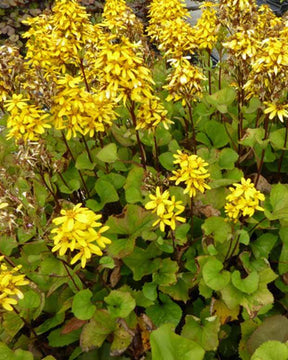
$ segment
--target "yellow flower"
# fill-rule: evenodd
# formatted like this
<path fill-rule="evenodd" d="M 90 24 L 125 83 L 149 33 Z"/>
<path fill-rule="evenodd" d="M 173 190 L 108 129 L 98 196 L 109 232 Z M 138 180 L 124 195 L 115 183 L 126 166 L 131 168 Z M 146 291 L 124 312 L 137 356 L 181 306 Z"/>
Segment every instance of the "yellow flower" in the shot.
<path fill-rule="evenodd" d="M 174 164 L 179 164 L 180 169 L 171 172 L 175 175 L 171 177 L 170 176 L 170 180 L 174 180 L 176 185 L 177 185 L 183 182 L 186 187 L 183 194 L 188 193 L 190 197 L 195 197 L 198 191 L 204 193 L 206 189 L 210 189 L 210 186 L 206 183 L 206 179 L 210 176 L 206 167 L 209 165 L 202 158 L 196 155 L 188 155 L 177 149 L 178 154 L 174 154 L 175 159 Z"/>
<path fill-rule="evenodd" d="M 84 86 L 80 77 L 73 77 L 67 74 L 58 80 L 57 93 L 54 98 L 54 105 L 51 110 L 53 117 L 56 129 L 65 130 L 66 132 L 66 137 L 68 140 L 72 137 L 76 137 L 78 132 L 83 135 L 89 134 L 92 138 L 96 132 L 103 132 L 111 126 L 117 115 L 113 109 L 115 105 L 113 99 L 109 99 L 105 96 L 105 92 L 97 90 L 91 89 L 94 92 L 88 92 Z"/>
<path fill-rule="evenodd" d="M 10 270 L 5 263 L 1 263 L 0 268 L 0 304 L 4 309 L 9 311 L 13 311 L 13 305 L 16 305 L 18 303 L 17 298 L 22 299 L 24 294 L 17 288 L 20 286 L 24 286 L 29 284 L 29 280 L 25 280 L 25 275 L 17 274 L 21 268 L 21 265 L 19 265 Z M 0 262 L 3 262 L 4 256 L 0 256 Z"/>
<path fill-rule="evenodd" d="M 247 216 L 252 217 L 256 210 L 263 211 L 265 210 L 259 205 L 259 201 L 264 201 L 265 199 L 264 195 L 259 191 L 255 187 L 250 179 L 241 178 L 241 184 L 233 184 L 234 187 L 229 187 L 230 193 L 226 198 L 225 213 L 227 214 L 228 218 L 236 222 L 239 217 L 243 216 Z"/>
<path fill-rule="evenodd" d="M 12 114 L 15 113 L 17 113 L 24 108 L 27 107 L 27 101 L 29 101 L 29 99 L 24 99 L 22 94 L 13 94 L 11 100 L 6 100 L 4 106 L 7 110 L 9 112 Z"/>
<path fill-rule="evenodd" d="M 152 212 L 157 212 L 155 213 L 159 216 L 164 214 L 166 206 L 171 204 L 170 200 L 169 199 L 170 195 L 167 189 L 162 194 L 159 186 L 157 186 L 155 195 L 149 194 L 149 198 L 153 201 L 148 202 L 144 207 L 148 210 L 152 210 Z"/>
<path fill-rule="evenodd" d="M 79 67 L 81 59 L 80 52 L 87 46 L 89 47 L 92 43 L 99 40 L 97 33 L 95 31 L 96 28 L 90 23 L 88 14 L 83 6 L 81 6 L 77 0 L 56 0 L 55 4 L 52 9 L 52 14 L 46 15 L 42 15 L 23 21 L 23 23 L 32 27 L 24 34 L 24 37 L 29 38 L 27 42 L 27 53 L 26 57 L 31 65 L 36 68 L 42 68 L 49 72 L 53 71 L 65 73 L 69 64 Z"/>
<path fill-rule="evenodd" d="M 218 25 L 217 18 L 217 13 L 215 8 L 218 5 L 210 2 L 205 2 L 199 7 L 203 9 L 201 16 L 198 20 L 195 26 L 195 43 L 199 49 L 205 49 L 212 50 L 217 40 Z"/>
<path fill-rule="evenodd" d="M 267 107 L 263 110 L 265 114 L 269 114 L 269 119 L 273 119 L 276 117 L 278 117 L 281 122 L 285 122 L 283 118 L 288 118 L 288 104 L 280 104 L 268 102 L 264 102 L 264 105 Z"/>
<path fill-rule="evenodd" d="M 62 209 L 60 213 L 62 216 L 53 219 L 53 223 L 57 226 L 52 231 L 54 243 L 54 247 L 52 248 L 52 252 L 59 251 L 59 255 L 61 256 L 65 255 L 67 251 L 76 252 L 71 261 L 71 265 L 72 265 L 81 259 L 81 266 L 84 268 L 87 262 L 92 256 L 94 254 L 99 256 L 103 256 L 102 249 L 112 241 L 101 234 L 108 230 L 109 226 L 102 226 L 102 223 L 98 221 L 101 219 L 102 215 L 96 214 L 92 211 L 82 206 L 82 204 L 78 204 L 69 210 Z M 96 230 L 95 228 L 100 228 Z"/>
<path fill-rule="evenodd" d="M 144 207 L 148 210 L 152 210 L 152 213 L 156 213 L 158 217 L 151 226 L 155 226 L 159 225 L 161 231 L 164 232 L 166 224 L 170 229 L 174 231 L 176 227 L 176 222 L 181 222 L 183 223 L 187 220 L 179 215 L 186 209 L 182 204 L 182 201 L 176 201 L 175 196 L 170 197 L 170 194 L 168 190 L 165 190 L 162 194 L 159 187 L 157 186 L 155 195 L 150 194 L 149 196 L 152 201 L 148 202 Z"/>
<path fill-rule="evenodd" d="M 127 5 L 125 0 L 106 0 L 103 12 L 103 21 L 101 25 L 108 28 L 111 31 L 119 36 L 125 35 L 131 40 L 139 40 L 143 35 L 143 25 L 133 12 L 131 8 Z"/>
<path fill-rule="evenodd" d="M 259 41 L 257 40 L 257 36 L 254 29 L 246 30 L 242 28 L 239 28 L 238 31 L 231 35 L 223 45 L 224 47 L 229 49 L 232 54 L 236 57 L 240 57 L 244 60 L 251 58 L 254 58 L 257 53 L 259 45 Z"/>
<path fill-rule="evenodd" d="M 145 129 L 149 131 L 154 131 L 159 124 L 163 124 L 164 128 L 168 130 L 170 124 L 174 123 L 166 117 L 168 112 L 160 102 L 159 98 L 155 97 L 141 104 L 137 112 L 137 120 L 136 118 L 137 123 L 136 130 Z"/>
<path fill-rule="evenodd" d="M 8 139 L 13 138 L 16 140 L 23 139 L 26 143 L 28 140 L 33 141 L 39 141 L 40 135 L 44 133 L 46 128 L 50 128 L 51 126 L 49 123 L 49 114 L 42 110 L 38 107 L 34 105 L 26 103 L 28 99 L 23 99 L 22 93 L 18 95 L 13 95 L 12 100 L 6 100 L 4 105 L 11 113 L 7 121 L 7 127 L 9 130 L 7 137 Z"/>
<path fill-rule="evenodd" d="M 139 44 L 131 43 L 127 38 L 123 37 L 117 42 L 113 42 L 114 38 L 111 37 L 110 41 L 103 41 L 100 48 L 95 64 L 95 69 L 97 73 L 100 84 L 100 88 L 104 90 L 107 98 L 109 99 L 113 99 L 118 102 L 123 100 L 124 105 L 128 98 L 133 101 L 142 103 L 141 102 L 153 97 L 151 85 L 154 84 L 149 68 L 144 65 L 144 61 L 140 52 L 139 51 Z"/>
<path fill-rule="evenodd" d="M 165 99 L 168 101 L 177 101 L 181 100 L 183 106 L 193 101 L 197 101 L 202 95 L 202 88 L 201 84 L 205 77 L 201 70 L 195 66 L 189 63 L 188 59 L 181 59 L 181 61 L 177 61 L 172 65 L 173 67 L 172 73 L 168 75 L 168 85 L 162 87 L 169 91 L 169 96 Z"/>

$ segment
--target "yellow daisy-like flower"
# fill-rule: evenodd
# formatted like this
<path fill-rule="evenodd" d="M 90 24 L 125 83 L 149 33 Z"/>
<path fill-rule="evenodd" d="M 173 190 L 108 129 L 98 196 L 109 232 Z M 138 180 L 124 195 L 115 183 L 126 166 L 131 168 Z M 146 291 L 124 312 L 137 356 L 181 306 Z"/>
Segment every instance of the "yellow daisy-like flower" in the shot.
<path fill-rule="evenodd" d="M 179 61 L 177 61 L 172 64 L 173 68 L 172 72 L 168 76 L 168 85 L 163 86 L 163 88 L 167 89 L 169 93 L 168 97 L 165 99 L 168 101 L 173 101 L 175 102 L 181 100 L 183 107 L 187 104 L 191 104 L 192 101 L 197 101 L 202 95 L 202 81 L 206 79 L 204 75 L 200 69 L 193 65 L 186 59 L 183 58 Z"/>
<path fill-rule="evenodd" d="M 155 195 L 149 194 L 149 198 L 153 201 L 148 202 L 145 206 L 146 209 L 156 213 L 158 216 L 163 215 L 165 211 L 165 207 L 170 205 L 171 203 L 169 199 L 170 195 L 168 190 L 165 190 L 162 194 L 159 186 L 157 186 Z"/>
<path fill-rule="evenodd" d="M 173 232 L 176 228 L 176 222 L 181 222 L 183 223 L 187 220 L 179 215 L 184 212 L 185 208 L 182 204 L 182 201 L 176 201 L 175 196 L 170 197 L 170 194 L 168 190 L 165 190 L 162 194 L 159 187 L 156 187 L 156 191 L 155 195 L 150 194 L 149 196 L 152 201 L 148 202 L 144 207 L 148 210 L 152 210 L 152 212 L 157 214 L 158 218 L 152 225 L 155 226 L 159 225 L 161 231 L 164 232 L 167 224 Z"/>
<path fill-rule="evenodd" d="M 111 126 L 117 115 L 113 109 L 115 105 L 113 99 L 109 99 L 105 96 L 105 92 L 96 90 L 92 93 L 87 91 L 80 77 L 73 77 L 67 74 L 58 80 L 57 93 L 54 98 L 54 105 L 51 110 L 55 126 L 56 129 L 65 130 L 68 141 L 72 137 L 76 137 L 79 133 L 83 135 L 87 134 L 92 138 L 96 132 L 103 132 Z"/>
<path fill-rule="evenodd" d="M 234 187 L 229 187 L 230 193 L 226 198 L 225 212 L 230 220 L 237 222 L 238 218 L 242 216 L 247 216 L 252 217 L 256 210 L 263 211 L 265 210 L 258 203 L 265 200 L 265 195 L 258 191 L 250 179 L 241 178 L 241 184 L 233 184 Z"/>
<path fill-rule="evenodd" d="M 174 154 L 175 159 L 174 164 L 179 164 L 180 169 L 171 172 L 175 175 L 171 177 L 170 176 L 170 180 L 174 180 L 176 185 L 177 185 L 183 182 L 186 186 L 184 193 L 188 193 L 190 197 L 195 197 L 198 191 L 204 193 L 206 189 L 210 189 L 210 186 L 205 182 L 210 176 L 206 167 L 209 165 L 202 158 L 196 155 L 188 155 L 177 149 L 178 154 Z"/>
<path fill-rule="evenodd" d="M 274 117 L 278 117 L 281 122 L 284 122 L 284 118 L 288 118 L 288 104 L 280 104 L 268 102 L 264 102 L 264 105 L 267 107 L 263 110 L 265 114 L 269 114 L 269 118 L 270 120 L 276 118 Z"/>
<path fill-rule="evenodd" d="M 7 265 L 3 261 L 5 256 L 1 256 L 0 259 L 1 264 L 0 267 L 0 304 L 4 309 L 9 311 L 13 311 L 13 305 L 16 305 L 18 303 L 17 298 L 22 300 L 23 296 L 22 290 L 21 292 L 18 287 L 28 285 L 29 281 L 25 279 L 25 275 L 17 274 L 22 267 L 23 266 L 19 265 L 10 270 L 8 269 Z"/>
<path fill-rule="evenodd" d="M 12 114 L 17 113 L 24 108 L 27 107 L 27 101 L 29 101 L 28 97 L 27 99 L 23 98 L 23 94 L 13 94 L 11 99 L 5 101 L 4 108 L 6 108 L 6 110 Z"/>
<path fill-rule="evenodd" d="M 136 130 L 145 129 L 149 131 L 155 131 L 157 126 L 161 124 L 168 130 L 170 124 L 173 124 L 173 121 L 169 120 L 167 117 L 168 112 L 160 102 L 160 101 L 156 96 L 141 105 L 138 110 L 136 122 L 137 122 Z"/>
<path fill-rule="evenodd" d="M 4 105 L 10 113 L 7 122 L 7 127 L 9 131 L 7 138 L 13 138 L 16 140 L 23 139 L 26 143 L 28 140 L 33 141 L 39 141 L 40 135 L 44 133 L 46 129 L 52 127 L 49 123 L 50 119 L 49 120 L 50 115 L 46 112 L 35 105 L 28 104 L 28 99 L 23 99 L 23 95 L 21 94 L 18 95 L 14 94 L 11 100 L 6 100 Z"/>
<path fill-rule="evenodd" d="M 216 8 L 218 5 L 211 2 L 205 2 L 199 7 L 204 9 L 195 26 L 195 41 L 199 49 L 205 49 L 212 50 L 217 40 L 217 35 L 219 26 L 218 25 Z"/>
<path fill-rule="evenodd" d="M 66 210 L 62 209 L 60 213 L 62 216 L 53 219 L 53 223 L 57 226 L 51 232 L 55 234 L 53 238 L 54 242 L 54 247 L 52 248 L 52 252 L 59 251 L 59 255 L 61 256 L 65 255 L 67 251 L 76 252 L 71 261 L 71 266 L 79 260 L 81 260 L 81 266 L 84 268 L 87 262 L 92 256 L 94 254 L 100 256 L 104 255 L 101 249 L 103 249 L 107 246 L 105 245 L 111 243 L 111 240 L 101 235 L 110 228 L 107 226 L 103 226 L 99 221 L 103 215 L 97 214 L 87 208 L 83 207 L 81 203 L 76 205 L 71 210 Z M 100 228 L 96 230 L 95 228 Z"/>

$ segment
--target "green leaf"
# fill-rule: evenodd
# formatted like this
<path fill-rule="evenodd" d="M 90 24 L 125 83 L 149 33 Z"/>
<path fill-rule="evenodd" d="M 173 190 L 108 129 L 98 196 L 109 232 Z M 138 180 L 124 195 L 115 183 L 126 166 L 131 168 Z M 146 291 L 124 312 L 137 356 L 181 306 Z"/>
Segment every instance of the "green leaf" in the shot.
<path fill-rule="evenodd" d="M 92 170 L 95 166 L 95 164 L 89 160 L 89 158 L 87 152 L 84 152 L 78 156 L 76 160 L 75 167 L 80 170 Z"/>
<path fill-rule="evenodd" d="M 143 286 L 143 293 L 146 298 L 153 301 L 156 300 L 157 296 L 157 284 L 156 284 L 152 282 L 145 282 L 145 284 Z"/>
<path fill-rule="evenodd" d="M 129 292 L 124 292 L 116 290 L 112 290 L 108 296 L 104 298 L 105 301 L 108 305 L 108 310 L 110 314 L 113 318 L 118 318 L 116 317 L 124 318 L 128 316 L 134 309 L 136 305 L 136 303 L 134 299 Z"/>
<path fill-rule="evenodd" d="M 270 195 L 270 202 L 273 210 L 272 215 L 273 213 L 273 219 L 282 219 L 280 218 L 288 219 L 288 185 L 277 184 L 276 185 L 272 185 L 272 187 Z"/>
<path fill-rule="evenodd" d="M 221 169 L 228 169 L 232 170 L 234 167 L 234 165 L 238 158 L 238 154 L 233 150 L 229 148 L 224 148 L 226 149 L 221 150 L 219 157 L 219 162 L 218 162 Z"/>
<path fill-rule="evenodd" d="M 174 261 L 168 258 L 161 260 L 161 265 L 157 271 L 153 273 L 152 277 L 154 282 L 159 285 L 163 285 L 165 286 L 174 284 L 177 281 L 176 274 L 179 268 L 178 264 Z"/>
<path fill-rule="evenodd" d="M 251 248 L 256 259 L 262 257 L 268 259 L 269 256 L 271 251 L 275 244 L 278 238 L 276 235 L 270 233 L 267 233 L 263 234 L 254 241 L 251 244 Z"/>
<path fill-rule="evenodd" d="M 178 324 L 180 320 L 182 315 L 182 311 L 179 305 L 178 305 L 174 302 L 166 295 L 160 293 L 159 296 L 159 300 L 158 304 L 153 305 L 147 308 L 146 311 L 147 315 L 150 317 L 153 322 L 157 327 L 161 325 L 166 323 L 170 323 L 174 325 L 175 328 Z"/>
<path fill-rule="evenodd" d="M 36 292 L 32 290 L 28 290 L 28 291 L 24 293 L 24 295 L 23 299 L 19 299 L 19 301 L 18 303 L 21 308 L 28 309 L 34 309 L 40 306 L 41 300 L 39 293 Z"/>
<path fill-rule="evenodd" d="M 77 341 L 79 341 L 79 337 L 82 329 L 78 329 L 67 334 L 62 334 L 62 329 L 56 329 L 50 333 L 48 337 L 49 345 L 53 347 L 63 347 L 73 343 Z"/>
<path fill-rule="evenodd" d="M 160 163 L 163 167 L 165 169 L 171 171 L 175 168 L 174 167 L 173 161 L 176 159 L 173 157 L 173 153 L 169 152 L 163 152 L 165 153 L 161 153 L 158 158 Z"/>
<path fill-rule="evenodd" d="M 245 293 L 250 294 L 254 293 L 258 288 L 259 282 L 259 276 L 257 272 L 255 271 L 251 272 L 246 278 L 242 279 L 241 280 L 241 275 L 239 271 L 237 270 L 232 273 L 231 277 L 232 283 L 236 288 Z"/>
<path fill-rule="evenodd" d="M 242 229 L 238 231 L 239 239 L 239 243 L 241 243 L 245 245 L 249 245 L 250 239 L 250 237 L 248 231 Z"/>
<path fill-rule="evenodd" d="M 162 146 L 167 145 L 171 142 L 172 136 L 170 130 L 165 129 L 164 126 L 159 124 L 159 126 L 157 126 L 155 134 L 157 142 L 158 147 Z"/>
<path fill-rule="evenodd" d="M 263 145 L 263 139 L 265 134 L 265 130 L 262 128 L 258 128 L 254 129 L 248 128 L 246 131 L 244 138 L 240 141 L 241 144 L 246 146 L 253 147 L 257 143 L 261 145 Z"/>
<path fill-rule="evenodd" d="M 258 348 L 257 348 L 253 355 L 252 354 L 251 360 L 287 360 L 288 358 L 288 349 L 287 345 L 282 343 L 278 341 L 268 341 L 264 343 Z"/>
<path fill-rule="evenodd" d="M 252 333 L 247 342 L 247 348 L 252 355 L 258 347 L 264 343 L 271 340 L 276 340 L 285 343 L 288 339 L 288 319 L 281 315 L 276 315 L 265 319 L 261 325 Z"/>
<path fill-rule="evenodd" d="M 108 335 L 112 333 L 116 328 L 116 323 L 107 310 L 96 310 L 91 320 L 83 327 L 80 338 L 80 345 L 82 350 L 86 352 L 95 348 L 99 348 L 103 343 Z"/>
<path fill-rule="evenodd" d="M 63 312 L 59 313 L 58 313 L 54 316 L 53 317 L 46 320 L 39 326 L 35 329 L 37 335 L 40 335 L 59 325 L 64 322 L 65 317 L 65 313 Z"/>
<path fill-rule="evenodd" d="M 144 169 L 141 167 L 136 166 L 132 168 L 128 174 L 124 187 L 126 200 L 129 203 L 133 203 L 140 202 L 144 199 L 141 192 L 141 188 L 143 183 Z"/>
<path fill-rule="evenodd" d="M 21 349 L 17 349 L 14 354 L 13 360 L 33 360 L 34 358 L 32 353 L 28 351 L 25 351 Z"/>
<path fill-rule="evenodd" d="M 111 163 L 115 162 L 118 158 L 117 151 L 117 147 L 115 143 L 110 143 L 102 148 L 97 154 L 96 157 L 100 160 L 104 162 Z"/>
<path fill-rule="evenodd" d="M 175 237 L 177 244 L 182 245 L 184 245 L 187 241 L 187 233 L 188 233 L 190 229 L 190 225 L 187 223 L 177 226 L 175 232 Z"/>
<path fill-rule="evenodd" d="M 89 289 L 85 289 L 80 291 L 74 296 L 72 304 L 72 312 L 74 313 L 75 317 L 81 320 L 90 320 L 94 313 L 96 308 L 95 305 L 91 304 L 90 300 L 93 295 L 93 294 Z"/>
<path fill-rule="evenodd" d="M 135 139 L 133 142 L 132 138 L 132 134 L 131 129 L 127 129 L 126 125 L 119 127 L 114 123 L 111 128 L 111 131 L 113 135 L 117 142 L 123 146 L 127 147 L 131 146 L 135 143 Z M 127 115 L 122 118 L 127 118 L 127 116 L 129 117 L 128 113 Z"/>
<path fill-rule="evenodd" d="M 100 204 L 95 201 L 95 203 L 89 202 L 90 206 L 94 206 L 93 209 L 94 211 L 98 211 L 103 208 L 105 204 L 115 202 L 119 200 L 119 198 L 118 194 L 113 185 L 109 182 L 100 178 L 96 181 L 95 185 L 95 189 L 101 200 Z M 98 209 L 94 208 L 97 207 L 96 202 L 98 205 Z"/>
<path fill-rule="evenodd" d="M 219 344 L 218 335 L 220 328 L 220 322 L 219 318 L 215 317 L 205 318 L 201 324 L 201 320 L 188 314 L 185 318 L 185 324 L 182 331 L 181 335 L 189 339 L 194 341 L 198 344 L 202 346 L 205 351 L 216 351 Z"/>
<path fill-rule="evenodd" d="M 133 204 L 128 204 L 120 215 L 114 216 L 110 216 L 106 224 L 109 228 L 107 234 L 110 233 L 121 235 L 129 235 L 129 237 L 134 238 L 141 235 L 144 230 L 151 230 L 152 223 L 155 219 L 154 214 L 145 210 L 141 207 Z"/>
<path fill-rule="evenodd" d="M 279 259 L 279 266 L 278 264 L 279 274 L 281 275 L 286 274 L 284 273 L 288 272 L 288 265 L 287 261 L 288 255 L 288 231 L 287 227 L 282 227 L 279 232 L 280 237 L 283 243 Z"/>
<path fill-rule="evenodd" d="M 104 256 L 100 258 L 99 263 L 100 264 L 101 264 L 103 268 L 111 269 L 115 268 L 115 263 L 113 259 L 114 258 L 112 258 L 108 256 Z"/>
<path fill-rule="evenodd" d="M 226 132 L 224 125 L 214 120 L 210 120 L 212 121 L 207 122 L 205 126 L 205 130 L 207 135 L 211 141 L 214 147 L 219 148 L 220 148 L 224 146 L 229 142 L 229 138 Z"/>
<path fill-rule="evenodd" d="M 133 337 L 132 334 L 118 324 L 117 323 L 117 327 L 113 334 L 113 340 L 110 351 L 110 355 L 113 356 L 118 356 L 122 354 L 129 346 L 131 343 Z"/>
<path fill-rule="evenodd" d="M 208 218 L 207 218 L 202 226 L 202 228 L 204 232 L 207 236 L 212 234 L 214 238 L 215 242 L 223 243 L 229 239 L 231 232 L 231 225 L 225 221 L 225 219 L 221 217 L 216 216 L 212 216 Z"/>
<path fill-rule="evenodd" d="M 12 338 L 20 331 L 24 324 L 24 322 L 16 313 L 12 312 L 5 312 L 3 316 L 3 320 L 2 324 L 3 328 L 8 335 Z M 1 355 L 1 350 L 0 353 Z"/>
<path fill-rule="evenodd" d="M 15 234 L 14 236 L 8 236 L 4 234 L 1 234 L 0 239 L 0 250 L 3 255 L 10 256 L 14 248 L 18 247 L 18 243 L 15 238 Z"/>
<path fill-rule="evenodd" d="M 211 95 L 206 95 L 205 98 L 208 104 L 214 105 L 220 112 L 226 113 L 227 111 L 227 105 L 230 105 L 234 100 L 236 96 L 236 94 L 235 90 L 231 87 L 226 87 L 224 88 L 215 92 Z M 224 108 L 223 105 L 226 105 Z"/>
<path fill-rule="evenodd" d="M 284 148 L 285 140 L 285 132 L 286 132 L 285 128 L 281 128 L 271 132 L 269 135 L 269 138 L 271 142 L 272 147 L 276 150 L 282 150 L 286 148 Z M 287 146 L 286 147 L 287 149 Z"/>
<path fill-rule="evenodd" d="M 160 268 L 161 264 L 161 259 L 156 257 L 163 253 L 152 243 L 145 249 L 140 248 L 136 246 L 132 254 L 128 256 L 123 259 L 124 263 L 132 270 L 133 274 L 133 279 L 136 281 L 141 280 L 143 276 L 151 274 L 155 272 Z"/>
<path fill-rule="evenodd" d="M 230 274 L 229 272 L 225 270 L 221 272 L 222 268 L 223 270 L 223 265 L 220 261 L 215 258 L 211 257 L 207 261 L 204 265 L 202 271 L 203 279 L 207 286 L 216 291 L 218 291 L 222 289 L 229 283 L 230 279 Z"/>
<path fill-rule="evenodd" d="M 195 280 L 195 276 L 194 274 L 189 272 L 189 273 L 185 272 L 187 273 L 181 273 L 177 275 L 177 281 L 175 284 L 167 286 L 160 286 L 159 288 L 161 292 L 170 296 L 173 300 L 186 302 L 190 297 L 189 294 L 189 289 L 192 288 L 194 283 L 193 280 Z"/>
<path fill-rule="evenodd" d="M 172 329 L 170 324 L 165 324 L 167 325 L 163 325 L 156 330 L 151 333 L 150 340 L 152 351 L 152 359 L 159 360 L 202 360 L 204 357 L 205 351 L 200 345 L 195 342 L 180 336 L 174 333 Z"/>

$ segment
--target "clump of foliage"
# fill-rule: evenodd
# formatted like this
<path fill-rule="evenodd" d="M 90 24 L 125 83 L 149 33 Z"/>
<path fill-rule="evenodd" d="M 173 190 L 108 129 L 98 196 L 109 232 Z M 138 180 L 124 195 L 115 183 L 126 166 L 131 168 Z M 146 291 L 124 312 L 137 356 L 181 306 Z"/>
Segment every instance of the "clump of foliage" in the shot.
<path fill-rule="evenodd" d="M 186 21 L 189 14 L 181 0 L 153 0 L 149 6 L 149 25 L 145 27 L 123 0 L 106 0 L 100 23 L 92 22 L 84 7 L 75 0 L 56 0 L 52 9 L 23 21 L 29 29 L 22 35 L 26 40 L 25 56 L 13 45 L 0 46 L 0 106 L 2 110 L 0 142 L 0 220 L 0 284 L 1 328 L 0 357 L 7 359 L 44 360 L 135 359 L 172 360 L 195 359 L 287 360 L 288 259 L 288 188 L 287 184 L 288 156 L 287 148 L 288 130 L 287 73 L 288 63 L 287 24 L 284 19 L 277 18 L 267 6 L 257 7 L 253 0 L 222 0 L 217 4 L 204 2 L 202 16 L 193 28 Z M 212 51 L 217 51 L 220 61 L 213 65 Z"/>

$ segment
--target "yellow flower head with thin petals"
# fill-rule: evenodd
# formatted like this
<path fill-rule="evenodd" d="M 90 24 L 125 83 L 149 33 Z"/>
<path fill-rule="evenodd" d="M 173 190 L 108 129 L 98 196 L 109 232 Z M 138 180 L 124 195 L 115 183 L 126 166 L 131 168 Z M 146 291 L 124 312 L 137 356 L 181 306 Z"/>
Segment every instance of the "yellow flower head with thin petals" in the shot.
<path fill-rule="evenodd" d="M 21 265 L 19 265 L 10 270 L 7 266 L 3 261 L 5 256 L 1 256 L 0 259 L 0 304 L 4 309 L 9 311 L 13 311 L 13 306 L 18 303 L 17 299 L 23 299 L 23 294 L 18 287 L 28 285 L 29 281 L 25 279 L 25 275 L 19 274 L 19 270 L 21 269 Z"/>
<path fill-rule="evenodd" d="M 202 158 L 196 155 L 189 155 L 177 149 L 178 154 L 174 154 L 175 159 L 173 164 L 179 164 L 180 169 L 176 170 L 171 173 L 175 174 L 169 180 L 174 180 L 176 185 L 184 182 L 185 187 L 184 194 L 188 193 L 190 197 L 195 197 L 198 192 L 204 193 L 206 189 L 210 189 L 210 186 L 206 183 L 210 175 L 206 167 L 209 165 Z"/>
<path fill-rule="evenodd" d="M 204 75 L 200 69 L 193 65 L 189 63 L 188 59 L 181 59 L 181 61 L 177 61 L 173 64 L 173 68 L 172 72 L 167 76 L 168 84 L 163 87 L 168 90 L 169 94 L 166 100 L 175 102 L 181 100 L 183 106 L 193 101 L 197 101 L 202 95 L 202 81 L 206 79 Z"/>
<path fill-rule="evenodd" d="M 179 216 L 186 208 L 182 205 L 182 201 L 176 201 L 175 196 L 170 197 L 170 194 L 168 190 L 166 190 L 162 193 L 159 186 L 157 185 L 155 195 L 150 194 L 149 197 L 152 200 L 145 204 L 145 209 L 150 210 L 158 216 L 157 220 L 153 223 L 153 227 L 159 225 L 161 231 L 164 232 L 166 224 L 173 232 L 176 228 L 176 222 L 182 222 L 182 223 L 186 222 L 186 219 L 180 216 Z"/>
<path fill-rule="evenodd" d="M 260 201 L 264 201 L 265 199 L 264 195 L 259 191 L 255 187 L 251 180 L 249 179 L 242 178 L 240 184 L 236 183 L 232 185 L 235 187 L 229 187 L 230 193 L 226 198 L 225 212 L 230 220 L 236 222 L 242 216 L 247 216 L 252 217 L 257 209 L 259 211 L 265 211 L 259 204 Z"/>
<path fill-rule="evenodd" d="M 103 215 L 96 214 L 88 208 L 82 207 L 82 203 L 75 205 L 71 210 L 66 210 L 62 209 L 60 213 L 63 215 L 52 220 L 56 226 L 52 231 L 53 235 L 54 245 L 52 252 L 59 251 L 59 255 L 63 257 L 69 249 L 74 254 L 70 264 L 75 264 L 78 260 L 81 260 L 81 266 L 84 268 L 87 262 L 94 254 L 100 256 L 104 255 L 101 249 L 103 249 L 107 246 L 105 245 L 111 243 L 111 240 L 103 236 L 102 233 L 108 230 L 109 226 L 102 226 L 102 223 L 99 221 Z"/>

